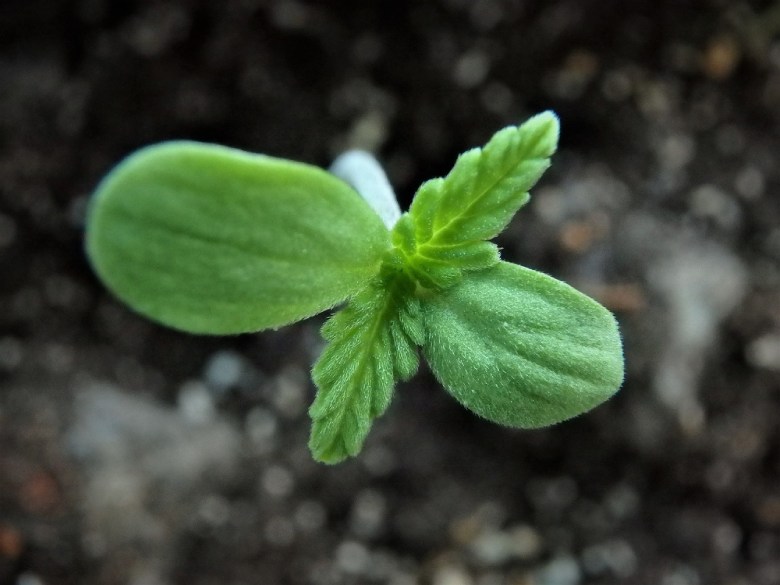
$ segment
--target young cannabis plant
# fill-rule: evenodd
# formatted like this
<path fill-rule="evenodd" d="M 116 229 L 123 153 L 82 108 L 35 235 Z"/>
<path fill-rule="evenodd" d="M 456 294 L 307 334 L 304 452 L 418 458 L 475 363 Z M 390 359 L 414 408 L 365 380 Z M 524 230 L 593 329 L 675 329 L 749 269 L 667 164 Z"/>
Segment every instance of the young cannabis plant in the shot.
<path fill-rule="evenodd" d="M 529 199 L 529 191 L 547 168 L 558 141 L 558 119 L 550 111 L 498 132 L 484 147 L 461 154 L 448 176 L 427 181 L 418 189 L 408 213 L 385 222 L 353 188 L 332 174 L 308 165 L 197 142 L 168 142 L 141 149 L 119 164 L 100 184 L 89 208 L 86 249 L 96 272 L 118 297 L 142 314 L 167 326 L 197 334 L 235 334 L 281 327 L 346 302 L 321 328 L 327 344 L 311 373 L 318 392 L 309 412 L 313 422 L 309 446 L 316 460 L 332 464 L 359 453 L 373 421 L 389 407 L 396 381 L 409 379 L 419 367 L 418 347 L 443 387 L 474 413 L 503 425 L 528 428 L 549 425 L 577 415 L 603 402 L 619 388 L 623 377 L 622 344 L 614 317 L 600 304 L 550 276 L 501 260 L 493 239 Z"/>

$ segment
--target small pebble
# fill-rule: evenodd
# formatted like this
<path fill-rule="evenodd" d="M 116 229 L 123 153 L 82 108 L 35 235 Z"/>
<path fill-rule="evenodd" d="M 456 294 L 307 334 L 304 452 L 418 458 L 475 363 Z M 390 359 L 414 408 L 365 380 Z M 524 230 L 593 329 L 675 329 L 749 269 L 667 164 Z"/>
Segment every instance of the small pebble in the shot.
<path fill-rule="evenodd" d="M 177 398 L 178 408 L 186 420 L 193 423 L 204 423 L 212 420 L 215 415 L 215 409 L 211 394 L 206 386 L 202 382 L 195 380 L 191 380 L 182 385 Z"/>
<path fill-rule="evenodd" d="M 275 465 L 270 467 L 263 473 L 261 481 L 263 489 L 268 495 L 279 498 L 285 497 L 293 491 L 294 485 L 294 479 L 291 473 L 286 469 L 280 466 Z"/>
<path fill-rule="evenodd" d="M 204 378 L 207 384 L 216 391 L 223 392 L 237 385 L 241 380 L 245 371 L 244 357 L 235 352 L 226 350 L 214 353 L 207 362 L 204 371 Z"/>
<path fill-rule="evenodd" d="M 755 200 L 761 197 L 764 193 L 766 180 L 763 173 L 757 168 L 752 166 L 748 166 L 740 171 L 737 175 L 735 180 L 734 187 L 737 193 L 746 200 Z"/>
<path fill-rule="evenodd" d="M 296 0 L 283 0 L 283 1 L 272 3 L 271 19 L 273 24 L 278 28 L 284 30 L 290 30 L 303 29 L 310 20 L 308 7 L 303 3 Z"/>
<path fill-rule="evenodd" d="M 714 185 L 704 184 L 694 189 L 691 193 L 691 212 L 700 218 L 713 220 L 716 224 L 725 229 L 734 229 L 738 226 L 741 216 L 741 211 L 734 198 Z"/>
<path fill-rule="evenodd" d="M 363 490 L 357 496 L 351 509 L 350 522 L 350 527 L 355 534 L 362 537 L 372 537 L 377 535 L 383 528 L 387 511 L 387 505 L 383 495 L 373 490 Z"/>
<path fill-rule="evenodd" d="M 306 500 L 299 504 L 294 513 L 294 521 L 296 526 L 301 532 L 308 533 L 316 533 L 325 526 L 327 519 L 327 512 L 324 506 L 319 502 L 311 500 Z"/>
<path fill-rule="evenodd" d="M 277 419 L 272 412 L 267 409 L 260 407 L 254 407 L 247 415 L 245 423 L 246 432 L 251 442 L 256 446 L 266 449 L 270 449 L 273 445 L 274 439 L 277 433 L 278 425 Z"/>
<path fill-rule="evenodd" d="M 477 49 L 473 49 L 463 54 L 456 63 L 453 76 L 456 83 L 461 87 L 467 89 L 473 88 L 479 86 L 488 76 L 490 64 L 489 56 L 484 51 Z"/>
<path fill-rule="evenodd" d="M 473 580 L 466 570 L 460 567 L 450 565 L 446 565 L 438 568 L 435 572 L 432 579 L 432 585 L 473 585 Z"/>
<path fill-rule="evenodd" d="M 504 531 L 487 531 L 476 538 L 470 548 L 471 552 L 479 562 L 489 567 L 499 566 L 511 561 L 526 561 L 539 555 L 543 546 L 542 539 L 538 532 L 532 527 L 523 525 Z"/>
<path fill-rule="evenodd" d="M 339 545 L 336 552 L 336 560 L 337 564 L 345 573 L 358 575 L 365 573 L 369 566 L 371 561 L 370 555 L 368 551 L 362 544 L 351 541 L 346 541 Z"/>
<path fill-rule="evenodd" d="M 396 573 L 390 577 L 387 585 L 418 585 L 419 581 L 414 575 L 406 573 Z"/>
<path fill-rule="evenodd" d="M 714 528 L 712 535 L 712 543 L 718 557 L 722 555 L 731 555 L 736 554 L 743 541 L 743 532 L 739 525 L 729 520 L 725 520 Z M 778 512 L 780 512 L 780 507 L 778 507 Z"/>
<path fill-rule="evenodd" d="M 377 444 L 366 447 L 360 459 L 368 472 L 372 475 L 379 477 L 386 476 L 393 472 L 398 466 L 398 458 L 392 450 L 385 446 Z"/>
<path fill-rule="evenodd" d="M 736 68 L 741 58 L 741 53 L 739 45 L 735 39 L 730 36 L 722 35 L 711 39 L 705 50 L 702 61 L 702 68 L 705 74 L 716 81 L 721 81 L 730 77 Z"/>
<path fill-rule="evenodd" d="M 596 575 L 610 573 L 619 579 L 626 579 L 632 576 L 637 570 L 638 560 L 636 554 L 630 544 L 621 540 L 616 540 L 590 546 L 585 549 L 582 554 L 583 567 L 589 574 Z"/>
<path fill-rule="evenodd" d="M 471 5 L 470 16 L 473 27 L 480 31 L 487 31 L 492 29 L 500 23 L 504 19 L 505 13 L 501 2 L 497 0 L 483 0 L 475 2 Z"/>
<path fill-rule="evenodd" d="M 696 570 L 686 565 L 681 565 L 667 572 L 661 579 L 659 585 L 700 585 L 701 581 L 700 577 Z"/>
<path fill-rule="evenodd" d="M 547 511 L 559 511 L 571 505 L 577 499 L 578 493 L 577 483 L 570 477 L 565 476 L 549 479 L 537 478 L 533 478 L 528 482 L 527 491 L 528 496 L 535 508 Z"/>
<path fill-rule="evenodd" d="M 45 585 L 45 582 L 38 576 L 32 573 L 23 573 L 18 576 L 16 581 L 16 585 Z"/>
<path fill-rule="evenodd" d="M 689 165 L 693 159 L 696 153 L 696 143 L 691 135 L 683 134 L 672 134 L 662 141 L 658 149 L 658 154 L 661 164 L 665 169 L 676 170 L 682 169 Z"/>
<path fill-rule="evenodd" d="M 230 504 L 223 498 L 216 495 L 208 495 L 201 503 L 198 509 L 198 514 L 201 519 L 208 524 L 214 526 L 223 526 L 230 518 Z"/>
<path fill-rule="evenodd" d="M 780 333 L 768 333 L 750 342 L 745 350 L 746 358 L 753 366 L 764 369 L 775 371 L 780 371 Z"/>
<path fill-rule="evenodd" d="M 538 585 L 579 585 L 582 581 L 582 572 L 580 566 L 574 558 L 569 556 L 561 556 L 552 560 L 547 564 L 535 573 L 535 583 Z"/>
<path fill-rule="evenodd" d="M 635 488 L 625 484 L 619 484 L 607 492 L 603 502 L 606 509 L 615 519 L 622 520 L 631 517 L 638 511 L 640 503 L 640 497 Z"/>
<path fill-rule="evenodd" d="M 291 419 L 297 418 L 303 414 L 306 408 L 306 396 L 307 382 L 302 370 L 296 369 L 288 369 L 280 374 L 274 381 L 271 399 L 273 404 L 278 412 L 286 418 Z"/>

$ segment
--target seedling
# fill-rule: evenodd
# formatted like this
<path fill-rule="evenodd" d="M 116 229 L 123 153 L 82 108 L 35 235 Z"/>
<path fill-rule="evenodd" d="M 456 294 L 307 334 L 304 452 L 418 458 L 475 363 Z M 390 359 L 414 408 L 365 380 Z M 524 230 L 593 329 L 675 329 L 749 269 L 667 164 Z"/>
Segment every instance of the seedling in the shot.
<path fill-rule="evenodd" d="M 585 412 L 610 397 L 623 381 L 622 345 L 614 316 L 597 302 L 550 276 L 501 260 L 497 246 L 490 241 L 505 228 L 517 210 L 529 200 L 529 191 L 548 167 L 558 142 L 558 118 L 548 111 L 497 133 L 485 146 L 462 153 L 447 176 L 422 183 L 407 213 L 401 214 L 382 171 L 360 154 L 338 160 L 331 173 L 313 166 L 208 144 L 176 140 L 140 149 L 118 165 L 100 184 L 89 207 L 86 248 L 95 270 L 109 288 L 134 310 L 164 325 L 195 334 L 237 334 L 281 327 L 345 303 L 321 328 L 327 345 L 311 371 L 318 392 L 309 412 L 313 422 L 309 445 L 315 459 L 333 464 L 360 452 L 373 420 L 388 409 L 396 381 L 409 379 L 419 367 L 418 347 L 443 387 L 469 410 L 496 423 L 525 429 L 550 425 Z"/>

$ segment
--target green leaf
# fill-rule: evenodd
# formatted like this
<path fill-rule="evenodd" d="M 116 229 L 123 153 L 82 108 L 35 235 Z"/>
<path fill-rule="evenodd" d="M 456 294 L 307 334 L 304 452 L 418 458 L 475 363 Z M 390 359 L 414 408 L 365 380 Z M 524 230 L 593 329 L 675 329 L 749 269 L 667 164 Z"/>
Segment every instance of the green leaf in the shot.
<path fill-rule="evenodd" d="M 381 257 L 390 248 L 389 232 L 365 201 L 346 184 L 316 167 L 213 145 L 190 142 L 170 142 L 144 148 L 120 163 L 100 184 L 91 203 L 87 227 L 87 251 L 94 268 L 110 289 L 135 310 L 168 326 L 195 333 L 230 334 L 278 327 L 310 316 L 331 307 L 361 290 L 379 270 Z"/>
<path fill-rule="evenodd" d="M 533 117 L 520 126 L 508 127 L 496 133 L 484 147 L 470 150 L 459 156 L 448 176 L 428 181 L 421 186 L 414 198 L 407 219 L 402 219 L 393 231 L 394 242 L 398 247 L 402 242 L 411 264 L 416 265 L 422 260 L 440 260 L 464 270 L 474 270 L 488 267 L 498 262 L 498 251 L 493 244 L 483 244 L 478 254 L 473 246 L 475 242 L 491 239 L 503 230 L 516 212 L 529 198 L 528 192 L 549 166 L 551 154 L 556 150 L 559 132 L 558 118 L 551 111 Z"/>
<path fill-rule="evenodd" d="M 548 425 L 573 417 L 598 405 L 617 391 L 623 380 L 622 344 L 615 319 L 604 307 L 566 284 L 544 274 L 509 263 L 502 262 L 484 271 L 468 273 L 456 286 L 424 299 L 423 309 L 427 338 L 424 344 L 424 354 L 437 378 L 456 399 L 475 413 L 492 421 L 509 426 L 529 428 Z"/>
<path fill-rule="evenodd" d="M 348 305 L 330 318 L 323 327 L 322 334 L 329 342 L 313 369 L 312 375 L 318 390 L 316 398 L 309 411 L 313 422 L 309 446 L 315 459 L 327 463 L 337 463 L 359 452 L 368 433 L 373 419 L 384 413 L 391 401 L 395 379 L 407 380 L 416 372 L 419 362 L 416 346 L 422 341 L 423 333 L 419 302 L 411 293 L 411 283 L 396 279 L 378 279 L 351 300 Z"/>

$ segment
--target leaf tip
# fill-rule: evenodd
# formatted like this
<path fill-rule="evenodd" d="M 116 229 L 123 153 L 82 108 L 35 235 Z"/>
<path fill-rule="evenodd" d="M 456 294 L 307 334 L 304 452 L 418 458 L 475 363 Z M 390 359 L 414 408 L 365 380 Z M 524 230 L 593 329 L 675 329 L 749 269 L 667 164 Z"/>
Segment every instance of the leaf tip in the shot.
<path fill-rule="evenodd" d="M 523 126 L 528 128 L 540 136 L 540 142 L 542 146 L 543 155 L 549 157 L 557 150 L 560 134 L 560 120 L 557 114 L 551 110 L 547 110 L 530 118 Z"/>
<path fill-rule="evenodd" d="M 316 462 L 328 465 L 335 465 L 345 461 L 351 455 L 341 450 L 331 449 L 323 449 L 310 443 L 309 448 L 313 458 Z"/>

